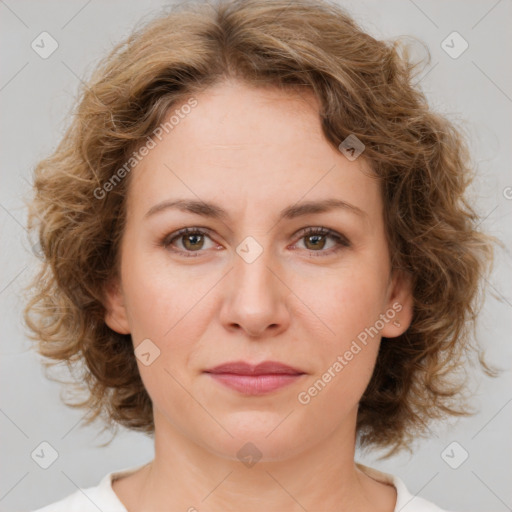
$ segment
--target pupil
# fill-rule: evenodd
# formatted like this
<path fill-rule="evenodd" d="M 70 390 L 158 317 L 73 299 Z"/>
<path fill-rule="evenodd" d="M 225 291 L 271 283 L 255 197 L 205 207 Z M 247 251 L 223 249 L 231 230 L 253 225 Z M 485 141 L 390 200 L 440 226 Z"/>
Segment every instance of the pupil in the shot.
<path fill-rule="evenodd" d="M 189 235 L 185 237 L 185 247 L 187 247 L 187 243 L 191 243 L 192 245 L 191 249 L 192 248 L 197 248 L 197 245 L 194 245 L 198 242 L 197 241 L 196 239 L 201 237 L 202 235 L 197 234 L 195 235 Z M 191 241 L 192 239 L 192 243 Z"/>
<path fill-rule="evenodd" d="M 323 247 L 323 244 L 319 244 L 316 242 L 321 242 L 324 236 L 325 235 L 310 235 L 312 236 L 308 237 L 309 240 L 313 239 L 316 241 L 312 243 L 314 244 L 314 247 Z"/>

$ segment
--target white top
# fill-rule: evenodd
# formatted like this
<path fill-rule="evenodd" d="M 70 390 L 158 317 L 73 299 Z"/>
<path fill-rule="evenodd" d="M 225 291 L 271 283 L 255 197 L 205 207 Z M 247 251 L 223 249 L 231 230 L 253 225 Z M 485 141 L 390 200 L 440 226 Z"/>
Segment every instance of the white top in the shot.
<path fill-rule="evenodd" d="M 122 469 L 105 475 L 97 486 L 80 489 L 60 500 L 31 512 L 99 512 L 127 512 L 126 508 L 112 489 L 112 481 L 116 479 L 134 472 L 146 465 Z M 375 480 L 394 486 L 397 492 L 397 501 L 393 512 L 448 512 L 438 507 L 425 499 L 410 494 L 405 485 L 400 478 L 357 463 L 359 469 Z"/>

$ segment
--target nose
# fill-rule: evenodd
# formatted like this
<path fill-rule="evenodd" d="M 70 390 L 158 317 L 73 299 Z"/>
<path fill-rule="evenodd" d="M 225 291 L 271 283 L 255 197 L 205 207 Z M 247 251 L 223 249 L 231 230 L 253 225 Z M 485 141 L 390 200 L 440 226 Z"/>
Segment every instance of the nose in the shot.
<path fill-rule="evenodd" d="M 285 284 L 286 280 L 283 275 L 283 271 L 271 256 L 269 250 L 265 250 L 256 260 L 249 263 L 236 253 L 234 257 L 234 267 L 227 277 L 224 299 L 220 315 L 221 322 L 228 331 L 242 331 L 252 339 L 256 338 L 261 339 L 270 336 L 274 336 L 287 329 L 290 323 L 290 316 L 286 298 L 290 296 L 290 291 Z"/>

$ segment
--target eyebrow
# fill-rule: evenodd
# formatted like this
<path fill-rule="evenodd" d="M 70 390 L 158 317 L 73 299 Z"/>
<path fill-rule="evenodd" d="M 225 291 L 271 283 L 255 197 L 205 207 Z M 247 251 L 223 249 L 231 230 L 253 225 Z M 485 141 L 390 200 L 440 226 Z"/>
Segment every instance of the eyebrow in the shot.
<path fill-rule="evenodd" d="M 366 219 L 367 213 L 356 206 L 339 199 L 333 198 L 314 201 L 307 201 L 284 208 L 280 213 L 278 219 L 286 219 L 290 220 L 304 215 L 322 213 L 330 211 L 334 209 L 341 209 L 355 214 Z M 229 218 L 228 212 L 214 203 L 189 199 L 177 199 L 164 201 L 155 205 L 149 209 L 144 218 L 152 216 L 160 212 L 170 209 L 175 209 L 215 219 L 224 220 Z"/>

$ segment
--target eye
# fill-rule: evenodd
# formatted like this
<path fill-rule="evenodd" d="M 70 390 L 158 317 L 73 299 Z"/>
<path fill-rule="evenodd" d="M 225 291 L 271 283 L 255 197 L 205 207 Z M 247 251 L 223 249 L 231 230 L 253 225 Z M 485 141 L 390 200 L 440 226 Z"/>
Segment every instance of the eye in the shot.
<path fill-rule="evenodd" d="M 306 250 L 309 250 L 312 256 L 326 256 L 338 251 L 345 247 L 350 247 L 350 243 L 344 236 L 339 234 L 336 232 L 324 227 L 309 227 L 302 231 L 300 239 L 305 241 Z M 328 250 L 324 250 L 327 239 L 331 239 L 334 242 Z"/>
<path fill-rule="evenodd" d="M 345 248 L 351 246 L 350 242 L 342 235 L 327 228 L 321 227 L 310 227 L 301 231 L 299 241 L 305 240 L 306 249 L 313 256 L 326 256 Z M 198 257 L 203 250 L 210 248 L 205 246 L 205 237 L 211 240 L 208 230 L 200 228 L 184 228 L 163 238 L 159 245 L 165 248 L 181 254 L 187 257 Z M 328 238 L 333 241 L 332 246 L 324 251 Z M 176 247 L 175 242 L 182 246 Z"/>
<path fill-rule="evenodd" d="M 210 238 L 206 230 L 199 228 L 185 228 L 162 239 L 161 245 L 166 248 L 169 248 L 174 251 L 183 253 L 200 252 L 204 247 L 204 237 Z M 175 241 L 181 242 L 182 248 L 175 249 L 173 245 Z M 187 254 L 188 257 L 193 257 L 196 255 Z"/>

